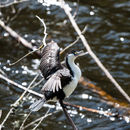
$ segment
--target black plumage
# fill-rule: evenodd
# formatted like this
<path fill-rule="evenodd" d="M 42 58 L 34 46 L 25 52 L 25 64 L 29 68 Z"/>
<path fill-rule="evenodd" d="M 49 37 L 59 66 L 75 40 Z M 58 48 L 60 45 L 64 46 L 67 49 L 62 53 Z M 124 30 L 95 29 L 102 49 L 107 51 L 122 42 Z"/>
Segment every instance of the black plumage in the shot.
<path fill-rule="evenodd" d="M 53 42 L 48 43 L 45 47 L 42 52 L 42 56 L 40 64 L 40 69 L 42 73 L 43 76 L 47 81 L 43 87 L 41 91 L 42 91 L 45 96 L 46 100 L 53 99 L 56 95 L 57 99 L 64 99 L 65 97 L 65 93 L 64 93 L 62 88 L 67 85 L 68 82 L 71 81 L 71 76 L 70 72 L 65 66 L 61 65 L 60 60 L 60 49 L 56 42 L 51 41 Z"/>
<path fill-rule="evenodd" d="M 45 79 L 49 78 L 47 77 L 54 73 L 59 69 L 61 68 L 61 66 L 59 58 L 60 49 L 58 45 L 56 44 L 58 43 L 56 43 L 52 41 L 52 42 L 49 43 L 43 48 L 41 56 L 42 56 L 40 64 L 40 69 Z"/>

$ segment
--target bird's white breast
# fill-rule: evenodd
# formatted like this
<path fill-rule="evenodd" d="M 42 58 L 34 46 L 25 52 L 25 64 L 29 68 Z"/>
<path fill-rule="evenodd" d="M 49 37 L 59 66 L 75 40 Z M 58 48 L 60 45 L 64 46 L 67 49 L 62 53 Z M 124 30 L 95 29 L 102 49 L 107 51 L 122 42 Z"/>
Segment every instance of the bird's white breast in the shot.
<path fill-rule="evenodd" d="M 69 63 L 72 70 L 74 74 L 73 78 L 72 76 L 72 81 L 66 86 L 63 88 L 64 94 L 65 92 L 66 97 L 69 97 L 75 89 L 77 86 L 79 80 L 81 76 L 81 72 L 79 67 L 73 62 L 71 64 Z"/>
<path fill-rule="evenodd" d="M 76 88 L 78 83 L 78 79 L 77 78 L 73 78 L 73 79 L 68 85 L 63 88 L 64 94 L 65 92 L 66 97 L 69 97 L 75 89 Z"/>

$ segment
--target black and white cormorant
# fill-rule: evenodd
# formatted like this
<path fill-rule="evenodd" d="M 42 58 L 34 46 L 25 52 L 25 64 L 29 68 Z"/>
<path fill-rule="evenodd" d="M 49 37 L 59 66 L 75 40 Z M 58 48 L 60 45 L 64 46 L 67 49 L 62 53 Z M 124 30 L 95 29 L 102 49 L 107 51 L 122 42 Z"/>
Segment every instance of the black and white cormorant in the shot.
<path fill-rule="evenodd" d="M 40 69 L 44 78 L 45 78 L 46 82 L 41 90 L 43 94 L 43 98 L 37 101 L 30 106 L 30 109 L 33 111 L 38 111 L 42 106 L 43 108 L 43 104 L 48 101 L 55 101 L 59 100 L 60 101 L 67 97 L 69 97 L 75 89 L 81 76 L 81 71 L 79 67 L 74 62 L 77 57 L 83 55 L 83 53 L 79 52 L 74 52 L 74 51 L 68 54 L 67 55 L 65 61 L 67 67 L 63 66 L 60 62 L 60 49 L 56 42 L 50 42 L 43 48 L 41 61 L 40 64 Z"/>

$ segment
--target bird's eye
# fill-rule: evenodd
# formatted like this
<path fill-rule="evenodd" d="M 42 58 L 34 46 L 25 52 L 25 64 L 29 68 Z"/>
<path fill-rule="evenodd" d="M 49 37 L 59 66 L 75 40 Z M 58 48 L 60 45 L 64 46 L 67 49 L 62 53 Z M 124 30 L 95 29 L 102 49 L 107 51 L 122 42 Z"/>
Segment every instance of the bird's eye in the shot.
<path fill-rule="evenodd" d="M 75 55 L 76 55 L 76 51 L 72 50 L 71 53 Z"/>

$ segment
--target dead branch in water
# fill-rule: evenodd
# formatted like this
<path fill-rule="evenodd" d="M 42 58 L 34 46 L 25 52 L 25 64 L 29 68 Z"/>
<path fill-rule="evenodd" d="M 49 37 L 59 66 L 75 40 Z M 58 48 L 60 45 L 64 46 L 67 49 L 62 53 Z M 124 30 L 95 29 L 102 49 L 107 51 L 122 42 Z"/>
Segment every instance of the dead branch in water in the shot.
<path fill-rule="evenodd" d="M 89 80 L 84 78 L 85 77 L 81 77 L 79 83 L 84 87 L 87 89 L 91 89 L 91 92 L 92 90 L 95 94 L 96 93 L 102 97 L 102 101 L 109 105 L 111 105 L 115 107 L 116 108 L 120 108 L 124 109 L 122 108 L 128 109 L 128 110 L 130 114 L 130 104 L 126 102 L 123 102 L 119 100 L 117 100 L 110 95 L 108 93 L 101 89 L 102 88 L 95 85 L 90 81 Z"/>

